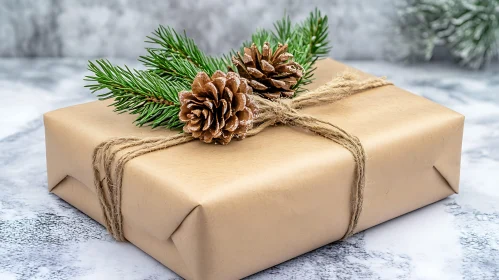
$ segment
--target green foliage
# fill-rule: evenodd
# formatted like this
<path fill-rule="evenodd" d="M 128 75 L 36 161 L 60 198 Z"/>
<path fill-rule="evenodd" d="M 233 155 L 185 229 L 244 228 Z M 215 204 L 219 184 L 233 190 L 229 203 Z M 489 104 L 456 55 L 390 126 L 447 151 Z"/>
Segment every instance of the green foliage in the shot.
<path fill-rule="evenodd" d="M 481 68 L 499 55 L 499 0 L 409 0 L 408 4 L 399 11 L 402 27 L 402 32 L 411 37 L 410 41 L 414 40 L 414 47 L 411 51 L 411 55 L 423 55 L 426 60 L 431 59 L 436 46 L 444 46 L 459 60 L 460 64 L 473 69 Z"/>
<path fill-rule="evenodd" d="M 95 62 L 89 62 L 88 69 L 93 72 L 93 76 L 86 76 L 85 80 L 92 83 L 87 86 L 93 93 L 103 90 L 104 92 L 97 95 L 100 100 L 115 99 L 112 104 L 117 112 L 122 113 L 126 112 L 139 115 L 135 122 L 138 126 L 147 125 L 155 127 L 179 128 L 183 126 L 178 117 L 180 106 L 178 98 L 178 93 L 184 90 L 190 90 L 193 81 L 198 72 L 205 71 L 209 76 L 218 70 L 227 72 L 229 68 L 235 69 L 231 63 L 230 56 L 226 55 L 219 58 L 209 56 L 203 53 L 191 38 L 187 37 L 185 33 L 179 34 L 173 28 L 161 26 L 145 41 L 155 46 L 146 48 L 147 54 L 138 59 L 149 69 L 144 71 L 131 70 L 127 67 L 114 66 L 108 60 L 99 60 Z M 271 43 L 273 48 L 277 48 L 278 43 L 288 44 L 288 51 L 294 55 L 294 60 L 304 67 L 305 73 L 303 77 L 295 87 L 296 92 L 300 91 L 302 86 L 311 82 L 314 69 L 314 64 L 317 59 L 326 55 L 330 49 L 327 37 L 327 16 L 322 16 L 320 12 L 316 9 L 303 23 L 293 25 L 287 16 L 275 23 L 275 31 L 261 30 L 252 35 L 252 42 L 261 47 L 265 41 Z"/>
<path fill-rule="evenodd" d="M 205 55 L 198 47 L 191 38 L 187 37 L 185 33 L 181 35 L 171 28 L 160 26 L 146 42 L 155 44 L 155 47 L 146 48 L 148 55 L 138 58 L 150 70 L 140 71 L 114 66 L 106 60 L 98 60 L 94 63 L 90 62 L 88 68 L 95 76 L 87 76 L 85 80 L 95 83 L 87 85 L 93 93 L 102 90 L 108 90 L 98 95 L 99 99 L 114 99 L 112 105 L 118 113 L 128 112 L 139 115 L 135 121 L 138 126 L 149 125 L 156 127 L 178 128 L 183 126 L 178 117 L 179 109 L 178 92 L 185 90 L 190 90 L 193 81 L 198 72 L 204 71 L 210 75 L 219 70 L 226 72 L 230 60 L 227 56 L 220 58 L 216 58 Z"/>
<path fill-rule="evenodd" d="M 275 51 L 279 43 L 284 44 L 288 44 L 288 52 L 294 55 L 294 60 L 304 68 L 305 72 L 304 76 L 300 80 L 294 88 L 297 93 L 304 91 L 303 86 L 311 83 L 313 79 L 313 73 L 315 69 L 314 65 L 317 60 L 328 55 L 331 48 L 329 44 L 328 35 L 328 16 L 323 16 L 317 8 L 302 22 L 297 24 L 293 24 L 287 15 L 274 23 L 274 31 L 270 31 L 265 29 L 258 29 L 252 36 L 251 41 L 245 42 L 243 47 L 247 47 L 254 43 L 261 49 L 264 42 L 269 42 Z"/>
<path fill-rule="evenodd" d="M 190 83 L 198 72 L 203 71 L 211 76 L 216 70 L 221 70 L 227 73 L 227 66 L 230 65 L 230 59 L 226 56 L 221 58 L 217 58 L 205 55 L 198 47 L 193 40 L 184 33 L 183 36 L 170 27 L 161 26 L 153 32 L 153 36 L 148 36 L 147 43 L 155 44 L 155 47 L 146 48 L 148 55 L 140 57 L 139 61 L 156 73 L 162 76 L 171 79 L 181 79 Z"/>
<path fill-rule="evenodd" d="M 190 84 L 182 81 L 170 80 L 166 80 L 154 73 L 155 72 L 145 71 L 131 70 L 127 67 L 123 68 L 118 66 L 113 66 L 108 60 L 98 60 L 94 63 L 89 61 L 88 69 L 95 74 L 92 76 L 86 76 L 85 80 L 93 83 L 86 86 L 94 93 L 101 90 L 106 91 L 97 95 L 100 100 L 115 99 L 112 104 L 117 112 L 121 113 L 128 112 L 132 114 L 139 114 L 135 122 L 138 126 L 147 125 L 151 125 L 153 128 L 161 126 L 169 128 L 178 128 L 184 125 L 178 120 L 179 106 L 178 92 L 185 90 L 190 90 Z"/>

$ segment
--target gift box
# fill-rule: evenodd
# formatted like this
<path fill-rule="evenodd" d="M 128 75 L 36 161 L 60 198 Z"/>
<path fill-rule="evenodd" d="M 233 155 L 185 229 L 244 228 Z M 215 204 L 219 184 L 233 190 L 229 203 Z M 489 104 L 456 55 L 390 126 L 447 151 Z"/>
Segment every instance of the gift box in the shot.
<path fill-rule="evenodd" d="M 349 225 L 352 181 L 354 177 L 354 159 L 348 150 L 333 142 L 298 128 L 275 126 L 243 141 L 233 141 L 227 146 L 208 144 L 195 141 L 136 157 L 126 165 L 123 178 L 121 211 L 126 239 L 186 279 L 240 279 L 342 238 Z M 426 99 L 391 85 L 365 91 L 331 104 L 303 109 L 304 113 L 335 124 L 359 138 L 367 154 L 366 179 L 362 211 L 356 233 L 439 200 L 458 192 L 461 148 L 464 119 L 462 115 Z M 113 137 L 134 136 L 143 137 L 176 135 L 176 131 L 135 127 L 133 115 L 115 114 L 107 101 L 97 101 L 61 109 L 45 114 L 48 179 L 49 190 L 100 223 L 104 223 L 93 179 L 92 152 L 101 142 Z M 347 69 L 358 72 L 363 77 L 370 76 L 333 60 L 326 59 L 318 62 L 314 83 L 308 87 L 313 89 L 327 82 L 335 75 Z"/>

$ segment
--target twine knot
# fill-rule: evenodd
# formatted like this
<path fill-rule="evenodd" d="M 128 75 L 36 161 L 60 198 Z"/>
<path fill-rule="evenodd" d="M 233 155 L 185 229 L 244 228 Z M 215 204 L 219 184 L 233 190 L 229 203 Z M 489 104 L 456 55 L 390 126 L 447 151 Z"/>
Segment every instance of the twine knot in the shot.
<path fill-rule="evenodd" d="M 336 143 L 348 150 L 352 155 L 355 163 L 354 178 L 351 191 L 351 210 L 349 223 L 345 234 L 342 240 L 354 234 L 362 210 L 365 181 L 365 171 L 366 157 L 364 149 L 359 139 L 332 123 L 301 113 L 299 109 L 306 107 L 332 103 L 362 91 L 392 84 L 383 77 L 359 80 L 354 73 L 346 72 L 336 77 L 324 85 L 314 90 L 301 95 L 293 99 L 272 101 L 258 96 L 253 96 L 259 110 L 252 129 L 248 131 L 247 136 L 253 136 L 259 133 L 269 126 L 276 125 L 283 125 L 301 128 L 312 132 Z M 178 134 L 173 136 L 145 138 L 129 137 L 114 138 L 104 141 L 94 149 L 93 160 L 94 181 L 102 210 L 106 227 L 116 240 L 125 241 L 121 209 L 121 190 L 125 164 L 136 157 L 152 152 L 189 142 L 195 139 L 189 134 Z M 101 169 L 104 173 L 104 179 L 101 179 Z"/>
<path fill-rule="evenodd" d="M 267 99 L 259 100 L 260 106 L 259 108 L 260 112 L 267 110 L 269 111 L 268 115 L 263 115 L 265 116 L 260 115 L 256 119 L 268 118 L 269 121 L 273 121 L 273 125 L 277 124 L 281 124 L 285 125 L 292 121 L 294 117 L 298 114 L 297 110 L 293 109 L 287 100 L 279 100 L 271 101 Z M 265 105 L 261 104 L 265 102 Z"/>

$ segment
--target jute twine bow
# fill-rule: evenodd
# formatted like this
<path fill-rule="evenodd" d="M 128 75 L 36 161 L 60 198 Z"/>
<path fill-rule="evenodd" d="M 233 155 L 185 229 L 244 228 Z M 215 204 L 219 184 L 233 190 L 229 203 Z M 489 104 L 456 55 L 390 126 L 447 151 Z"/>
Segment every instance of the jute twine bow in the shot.
<path fill-rule="evenodd" d="M 362 210 L 365 181 L 365 171 L 366 157 L 364 149 L 359 139 L 334 124 L 298 112 L 301 108 L 332 103 L 357 93 L 370 89 L 392 84 L 384 78 L 372 78 L 359 81 L 354 73 L 345 72 L 324 85 L 314 90 L 290 100 L 271 101 L 257 96 L 253 97 L 259 109 L 258 115 L 254 121 L 254 127 L 247 133 L 247 137 L 256 135 L 269 126 L 282 124 L 282 125 L 298 127 L 315 133 L 340 145 L 349 151 L 353 156 L 355 164 L 355 175 L 351 191 L 351 213 L 348 228 L 342 239 L 346 238 L 354 234 Z M 94 181 L 104 218 L 106 228 L 117 241 L 125 241 L 123 230 L 123 221 L 121 210 L 122 185 L 125 163 L 139 156 L 189 142 L 196 139 L 188 134 L 178 134 L 173 136 L 144 138 L 134 137 L 124 137 L 114 138 L 104 141 L 95 148 L 93 154 L 93 163 Z M 101 169 L 105 175 L 101 180 Z"/>

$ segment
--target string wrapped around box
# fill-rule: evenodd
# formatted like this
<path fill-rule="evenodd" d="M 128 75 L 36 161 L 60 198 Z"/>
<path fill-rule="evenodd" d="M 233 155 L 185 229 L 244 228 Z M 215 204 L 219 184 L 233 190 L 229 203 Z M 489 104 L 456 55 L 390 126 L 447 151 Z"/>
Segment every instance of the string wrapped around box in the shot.
<path fill-rule="evenodd" d="M 360 80 L 351 71 L 340 75 L 324 85 L 314 90 L 289 100 L 271 100 L 255 95 L 251 95 L 251 88 L 247 86 L 245 80 L 234 81 L 239 76 L 216 73 L 210 80 L 205 73 L 200 73 L 193 83 L 193 91 L 201 95 L 208 96 L 215 93 L 217 98 L 224 93 L 216 90 L 216 79 L 223 77 L 225 81 L 224 86 L 218 86 L 223 89 L 226 84 L 233 84 L 233 88 L 242 89 L 244 99 L 250 107 L 242 106 L 232 109 L 236 113 L 248 108 L 256 114 L 251 119 L 245 118 L 246 126 L 237 135 L 241 139 L 247 136 L 254 136 L 270 126 L 277 125 L 283 125 L 295 127 L 307 130 L 332 141 L 348 150 L 352 154 L 355 164 L 355 174 L 351 192 L 351 211 L 348 228 L 342 239 L 353 235 L 362 210 L 365 181 L 365 169 L 366 157 L 364 149 L 359 139 L 332 123 L 301 113 L 299 109 L 306 107 L 332 103 L 357 93 L 374 88 L 391 85 L 385 78 L 375 78 Z M 190 142 L 197 139 L 207 140 L 202 131 L 195 130 L 196 134 L 190 133 L 188 127 L 184 133 L 168 137 L 141 138 L 135 137 L 122 137 L 110 139 L 103 142 L 94 149 L 93 160 L 94 181 L 107 229 L 117 241 L 125 241 L 121 208 L 122 184 L 125 164 L 136 157 L 178 145 Z M 221 127 L 219 135 L 208 132 L 210 142 L 217 137 L 223 141 L 228 140 L 222 135 L 225 128 Z M 193 119 L 197 121 L 199 116 L 191 113 Z M 192 98 L 182 105 L 187 108 Z M 190 119 L 185 117 L 187 127 Z M 236 127 L 227 132 L 231 133 L 237 129 Z M 215 105 L 208 103 L 208 108 Z M 180 95 L 193 94 L 189 92 Z M 105 178 L 100 178 L 102 172 Z M 222 143 L 227 145 L 230 141 Z M 186 116 L 190 114 L 183 112 Z"/>

